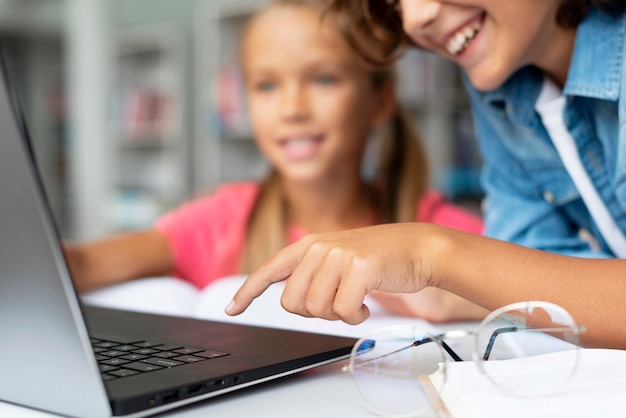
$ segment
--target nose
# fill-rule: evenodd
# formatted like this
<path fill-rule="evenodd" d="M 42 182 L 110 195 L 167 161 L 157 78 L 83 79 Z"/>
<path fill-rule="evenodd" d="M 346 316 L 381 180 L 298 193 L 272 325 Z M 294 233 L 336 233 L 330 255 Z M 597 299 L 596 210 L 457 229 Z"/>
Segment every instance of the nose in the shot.
<path fill-rule="evenodd" d="M 283 118 L 290 121 L 297 121 L 306 119 L 309 113 L 308 101 L 306 97 L 306 91 L 302 86 L 296 83 L 293 83 L 285 86 L 281 96 L 281 106 L 280 110 Z"/>
<path fill-rule="evenodd" d="M 406 33 L 410 36 L 422 36 L 428 34 L 428 31 L 432 24 L 439 14 L 441 9 L 442 5 L 440 0 L 401 0 L 400 3 L 403 26 Z"/>

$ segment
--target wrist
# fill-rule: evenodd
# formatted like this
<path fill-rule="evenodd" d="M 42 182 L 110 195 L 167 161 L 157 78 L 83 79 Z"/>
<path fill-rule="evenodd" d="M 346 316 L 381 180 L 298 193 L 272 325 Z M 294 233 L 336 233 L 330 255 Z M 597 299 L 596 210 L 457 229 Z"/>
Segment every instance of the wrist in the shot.
<path fill-rule="evenodd" d="M 450 278 L 452 277 L 454 268 L 457 263 L 457 257 L 459 256 L 457 231 L 452 229 L 432 224 L 423 224 L 424 230 L 421 234 L 420 240 L 424 248 L 415 262 L 422 265 L 422 269 L 426 286 L 450 290 Z"/>

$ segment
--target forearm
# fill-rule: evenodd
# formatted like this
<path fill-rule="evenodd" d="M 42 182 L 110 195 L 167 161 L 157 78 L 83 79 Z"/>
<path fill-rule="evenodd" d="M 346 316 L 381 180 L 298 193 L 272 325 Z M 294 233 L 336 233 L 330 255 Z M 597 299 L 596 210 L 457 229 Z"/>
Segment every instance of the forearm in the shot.
<path fill-rule="evenodd" d="M 157 231 L 147 231 L 117 236 L 88 244 L 70 245 L 65 245 L 64 250 L 74 282 L 78 289 L 83 292 L 139 278 L 169 274 L 172 269 L 173 263 L 171 254 L 164 238 Z"/>
<path fill-rule="evenodd" d="M 626 336 L 623 331 L 626 327 L 626 321 L 620 313 L 626 300 L 626 277 L 626 261 L 613 259 L 609 260 L 584 259 L 553 254 L 483 237 L 442 229 L 436 233 L 438 237 L 437 251 L 433 252 L 431 284 L 454 293 L 489 309 L 493 309 L 514 302 L 528 300 L 544 300 L 558 304 L 570 312 L 576 321 L 586 326 L 587 330 L 583 337 L 585 345 L 626 348 Z"/>
<path fill-rule="evenodd" d="M 120 267 L 119 263 L 115 256 L 110 254 L 103 254 L 102 243 L 89 243 L 91 244 L 65 246 L 64 250 L 68 263 L 73 281 L 79 292 L 84 292 L 93 290 L 107 286 L 116 284 L 130 279 L 132 275 L 128 273 L 124 267 Z"/>
<path fill-rule="evenodd" d="M 388 311 L 395 314 L 421 318 L 434 323 L 471 320 L 480 320 L 486 316 L 489 311 L 455 294 L 448 291 L 432 287 L 428 287 L 418 292 L 410 293 L 392 293 L 377 291 L 373 291 L 370 295 L 383 307 Z"/>
<path fill-rule="evenodd" d="M 281 251 L 250 275 L 227 308 L 228 315 L 240 314 L 272 284 L 289 278 L 280 302 L 286 310 L 303 315 L 334 320 L 339 319 L 351 324 L 357 324 L 369 317 L 369 310 L 363 303 L 366 295 L 375 290 L 393 293 L 417 293 L 426 287 L 439 287 L 490 310 L 519 301 L 542 300 L 557 304 L 569 311 L 578 323 L 586 326 L 587 331 L 583 336 L 585 345 L 626 348 L 626 321 L 622 314 L 626 291 L 626 260 L 585 259 L 553 254 L 520 246 L 427 223 L 405 223 L 380 225 L 328 234 L 310 235 Z"/>
<path fill-rule="evenodd" d="M 428 287 L 423 290 L 425 294 L 433 299 L 439 308 L 440 316 L 434 316 L 431 320 L 434 322 L 447 322 L 458 321 L 479 320 L 484 318 L 490 311 L 474 303 L 451 292 L 441 289 Z"/>

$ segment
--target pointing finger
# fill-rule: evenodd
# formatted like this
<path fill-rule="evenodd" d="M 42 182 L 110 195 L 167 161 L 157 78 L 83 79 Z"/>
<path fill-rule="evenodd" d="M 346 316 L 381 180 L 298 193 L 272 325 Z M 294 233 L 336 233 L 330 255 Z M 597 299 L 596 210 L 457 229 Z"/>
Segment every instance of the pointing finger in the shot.
<path fill-rule="evenodd" d="M 245 311 L 255 298 L 261 295 L 270 285 L 284 280 L 288 278 L 299 263 L 301 251 L 300 247 L 298 243 L 288 246 L 262 265 L 249 276 L 234 296 L 232 300 L 225 310 L 227 314 L 232 316 L 240 314 Z"/>

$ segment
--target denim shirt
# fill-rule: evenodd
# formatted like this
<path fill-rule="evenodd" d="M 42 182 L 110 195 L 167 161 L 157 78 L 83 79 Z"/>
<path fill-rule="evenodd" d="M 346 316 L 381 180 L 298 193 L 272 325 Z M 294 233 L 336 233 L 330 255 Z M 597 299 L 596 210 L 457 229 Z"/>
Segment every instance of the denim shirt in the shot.
<path fill-rule="evenodd" d="M 488 92 L 480 92 L 473 88 L 465 76 L 465 85 L 471 102 L 476 132 L 483 157 L 481 181 L 485 191 L 485 233 L 492 237 L 548 251 L 584 257 L 614 257 L 599 231 L 558 154 L 534 106 L 542 87 L 543 75 L 537 68 L 528 66 L 518 71 L 499 88 Z M 625 15 L 610 16 L 593 8 L 577 30 L 574 51 L 563 92 L 566 98 L 564 121 L 574 140 L 584 167 L 619 228 L 626 234 L 626 128 L 624 124 L 626 116 L 625 33 Z"/>

